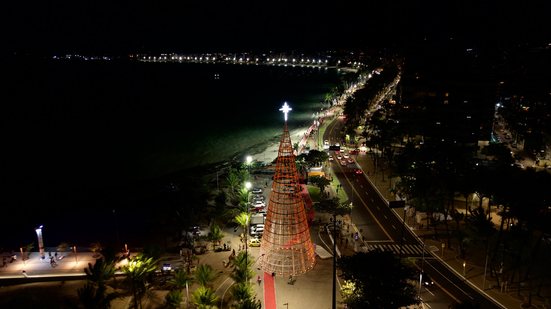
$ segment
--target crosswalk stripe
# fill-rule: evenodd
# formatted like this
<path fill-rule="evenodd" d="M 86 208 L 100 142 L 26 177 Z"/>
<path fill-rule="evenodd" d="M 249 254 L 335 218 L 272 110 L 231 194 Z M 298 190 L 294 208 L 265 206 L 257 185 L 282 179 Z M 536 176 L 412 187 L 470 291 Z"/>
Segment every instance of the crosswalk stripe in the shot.
<path fill-rule="evenodd" d="M 422 245 L 416 244 L 402 244 L 404 245 L 396 244 L 368 244 L 366 247 L 368 251 L 379 250 L 385 252 L 392 252 L 395 254 L 399 255 L 402 250 L 402 254 L 414 256 L 418 255 L 422 255 L 424 249 Z M 426 251 L 424 255 L 427 255 Z"/>

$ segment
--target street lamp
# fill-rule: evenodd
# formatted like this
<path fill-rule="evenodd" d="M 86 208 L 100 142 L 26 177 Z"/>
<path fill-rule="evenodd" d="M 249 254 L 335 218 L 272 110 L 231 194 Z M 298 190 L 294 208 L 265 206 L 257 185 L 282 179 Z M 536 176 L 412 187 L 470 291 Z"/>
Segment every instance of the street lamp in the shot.
<path fill-rule="evenodd" d="M 39 250 L 40 255 L 43 260 L 45 257 L 43 240 L 42 231 L 43 225 L 40 225 L 39 227 L 35 229 L 36 234 L 37 234 Z"/>
<path fill-rule="evenodd" d="M 248 176 L 250 179 L 250 169 L 253 159 L 253 157 L 249 155 L 245 157 L 247 158 L 246 159 L 245 163 L 247 167 L 247 170 L 249 174 Z"/>
<path fill-rule="evenodd" d="M 462 265 L 463 265 L 463 276 L 467 275 L 466 274 L 466 261 L 464 261 Z"/>
<path fill-rule="evenodd" d="M 76 245 L 73 246 L 73 250 L 75 257 L 75 265 L 77 262 L 77 249 Z"/>
<path fill-rule="evenodd" d="M 249 223 L 249 207 L 250 191 L 252 187 L 252 183 L 248 181 L 246 182 L 245 183 L 245 187 L 247 191 L 246 219 L 245 226 L 246 226 L 245 235 L 245 262 L 247 269 L 248 267 L 248 243 Z M 247 273 L 248 275 L 248 270 Z"/>

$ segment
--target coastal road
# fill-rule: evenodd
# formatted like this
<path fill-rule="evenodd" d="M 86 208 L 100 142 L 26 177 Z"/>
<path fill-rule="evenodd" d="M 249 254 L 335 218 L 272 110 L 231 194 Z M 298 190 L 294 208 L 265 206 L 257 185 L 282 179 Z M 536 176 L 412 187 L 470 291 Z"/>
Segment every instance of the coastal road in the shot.
<path fill-rule="evenodd" d="M 362 229 L 362 233 L 369 247 L 372 241 L 390 242 L 386 248 L 393 248 L 393 252 L 398 251 L 399 256 L 413 256 L 405 252 L 405 248 L 425 248 L 423 243 L 388 206 L 388 203 L 365 174 L 355 174 L 350 166 L 342 166 L 337 162 L 332 162 L 333 172 L 355 206 L 352 213 L 352 220 L 360 226 L 365 226 L 367 230 Z M 434 257 L 430 251 L 421 249 L 422 256 L 416 256 L 424 260 L 423 269 L 436 283 L 436 287 L 438 287 L 456 302 L 477 304 L 481 308 L 503 308 L 499 304 L 489 298 L 471 285 L 459 274 L 453 271 L 442 261 Z M 332 141 L 338 141 L 343 124 L 343 119 L 336 118 L 328 127 L 323 138 Z"/>

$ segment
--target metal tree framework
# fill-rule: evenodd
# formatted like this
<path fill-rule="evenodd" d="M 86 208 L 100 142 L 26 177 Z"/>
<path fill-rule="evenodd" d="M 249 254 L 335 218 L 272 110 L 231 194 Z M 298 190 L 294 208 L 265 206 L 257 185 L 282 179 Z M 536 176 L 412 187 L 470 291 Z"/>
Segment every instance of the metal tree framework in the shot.
<path fill-rule="evenodd" d="M 302 274 L 312 269 L 315 263 L 315 251 L 312 243 L 303 200 L 300 194 L 301 188 L 298 182 L 298 174 L 292 145 L 286 121 L 280 143 L 272 188 L 269 199 L 264 231 L 261 244 L 259 261 L 261 269 L 266 272 L 285 276 Z"/>

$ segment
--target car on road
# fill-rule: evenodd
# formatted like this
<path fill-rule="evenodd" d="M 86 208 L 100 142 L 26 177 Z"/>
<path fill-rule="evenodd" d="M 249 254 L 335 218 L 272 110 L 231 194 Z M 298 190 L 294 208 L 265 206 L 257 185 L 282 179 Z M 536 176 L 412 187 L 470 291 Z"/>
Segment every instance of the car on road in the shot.
<path fill-rule="evenodd" d="M 421 272 L 420 277 L 421 275 L 421 281 L 424 287 L 435 285 L 434 284 L 434 283 L 430 277 L 429 276 L 429 275 L 424 272 Z"/>
<path fill-rule="evenodd" d="M 341 160 L 340 163 L 342 166 L 346 166 L 348 164 L 345 160 Z"/>
<path fill-rule="evenodd" d="M 359 175 L 363 174 L 363 171 L 361 169 L 357 168 L 354 170 L 354 173 Z"/>

